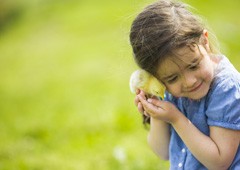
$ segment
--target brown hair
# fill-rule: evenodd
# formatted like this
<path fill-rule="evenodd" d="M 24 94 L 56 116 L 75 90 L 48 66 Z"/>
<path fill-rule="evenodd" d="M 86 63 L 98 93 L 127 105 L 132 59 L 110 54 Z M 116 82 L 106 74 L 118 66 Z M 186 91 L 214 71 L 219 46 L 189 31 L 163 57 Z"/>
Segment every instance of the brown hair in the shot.
<path fill-rule="evenodd" d="M 194 43 L 198 44 L 199 39 L 201 36 L 205 27 L 200 18 L 198 17 L 188 10 L 189 6 L 185 4 L 180 2 L 176 2 L 169 0 L 160 0 L 148 6 L 136 17 L 132 24 L 130 35 L 130 41 L 133 51 L 134 58 L 139 67 L 143 69 L 156 76 L 156 70 L 158 65 L 164 58 L 166 56 L 173 53 L 173 51 L 186 45 Z M 210 46 L 211 49 L 211 43 Z"/>
<path fill-rule="evenodd" d="M 161 61 L 167 56 L 173 54 L 175 50 L 190 44 L 198 44 L 200 38 L 203 33 L 205 27 L 201 19 L 196 15 L 195 15 L 189 10 L 189 6 L 181 2 L 177 2 L 169 0 L 160 0 L 151 4 L 144 9 L 135 19 L 132 24 L 130 35 L 130 41 L 133 51 L 134 58 L 139 67 L 147 71 L 151 74 L 157 77 L 156 72 L 158 66 Z M 211 43 L 209 42 L 211 52 L 215 52 L 215 51 Z M 145 119 L 147 117 L 144 117 L 144 124 L 149 122 L 149 120 Z"/>

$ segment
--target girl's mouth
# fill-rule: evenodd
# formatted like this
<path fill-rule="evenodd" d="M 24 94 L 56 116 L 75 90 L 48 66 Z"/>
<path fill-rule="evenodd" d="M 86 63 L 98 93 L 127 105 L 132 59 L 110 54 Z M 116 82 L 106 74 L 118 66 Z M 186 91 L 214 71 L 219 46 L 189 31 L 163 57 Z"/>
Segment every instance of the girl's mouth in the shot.
<path fill-rule="evenodd" d="M 202 81 L 201 83 L 188 91 L 189 92 L 194 92 L 200 89 L 203 83 Z"/>

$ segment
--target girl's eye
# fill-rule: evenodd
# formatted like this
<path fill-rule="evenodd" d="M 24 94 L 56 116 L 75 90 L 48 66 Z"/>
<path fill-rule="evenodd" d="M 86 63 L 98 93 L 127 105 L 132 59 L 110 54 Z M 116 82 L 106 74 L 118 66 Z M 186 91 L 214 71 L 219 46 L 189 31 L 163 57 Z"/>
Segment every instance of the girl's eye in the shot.
<path fill-rule="evenodd" d="M 189 65 L 189 69 L 193 71 L 198 69 L 199 67 L 199 63 L 195 63 L 197 64 L 194 64 L 190 66 Z"/>
<path fill-rule="evenodd" d="M 167 83 L 171 84 L 176 82 L 178 78 L 179 77 L 175 76 L 167 80 Z"/>

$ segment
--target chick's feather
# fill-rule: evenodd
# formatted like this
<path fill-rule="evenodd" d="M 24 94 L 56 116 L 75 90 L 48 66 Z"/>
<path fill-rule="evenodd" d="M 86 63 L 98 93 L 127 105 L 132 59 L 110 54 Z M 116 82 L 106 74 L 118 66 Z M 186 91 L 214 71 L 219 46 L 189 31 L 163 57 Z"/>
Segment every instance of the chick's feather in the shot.
<path fill-rule="evenodd" d="M 130 89 L 132 93 L 135 93 L 137 89 L 141 89 L 142 90 L 146 93 L 152 95 L 158 96 L 162 98 L 163 100 L 164 96 L 164 93 L 166 88 L 165 87 L 159 80 L 152 75 L 145 71 L 145 70 L 140 69 L 133 72 L 130 77 Z"/>

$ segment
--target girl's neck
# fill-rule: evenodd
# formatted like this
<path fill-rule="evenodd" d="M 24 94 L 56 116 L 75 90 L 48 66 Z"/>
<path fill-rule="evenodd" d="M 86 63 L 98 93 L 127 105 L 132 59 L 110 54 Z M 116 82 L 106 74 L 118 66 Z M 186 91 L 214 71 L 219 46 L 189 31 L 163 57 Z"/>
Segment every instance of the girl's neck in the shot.
<path fill-rule="evenodd" d="M 213 64 L 214 70 L 216 70 L 219 63 L 222 58 L 223 57 L 218 56 L 220 55 L 215 55 L 215 54 L 211 56 L 212 64 Z"/>

